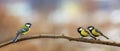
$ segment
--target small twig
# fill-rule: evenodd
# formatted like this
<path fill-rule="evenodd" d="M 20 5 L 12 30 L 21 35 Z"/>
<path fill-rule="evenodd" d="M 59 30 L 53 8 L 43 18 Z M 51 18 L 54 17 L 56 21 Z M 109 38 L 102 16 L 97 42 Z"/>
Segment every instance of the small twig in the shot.
<path fill-rule="evenodd" d="M 81 38 L 74 38 L 63 35 L 62 36 L 58 35 L 53 35 L 47 34 L 49 35 L 44 34 L 42 35 L 38 35 L 24 38 L 18 39 L 18 41 L 16 43 L 21 41 L 33 39 L 42 38 L 50 38 L 54 39 L 61 38 L 66 39 L 70 41 L 84 42 L 89 43 L 96 44 L 100 44 L 107 45 L 120 47 L 120 43 L 110 42 L 104 41 L 94 40 Z M 11 39 L 10 41 L 6 42 L 0 44 L 0 48 L 14 43 L 14 41 L 13 43 Z"/>

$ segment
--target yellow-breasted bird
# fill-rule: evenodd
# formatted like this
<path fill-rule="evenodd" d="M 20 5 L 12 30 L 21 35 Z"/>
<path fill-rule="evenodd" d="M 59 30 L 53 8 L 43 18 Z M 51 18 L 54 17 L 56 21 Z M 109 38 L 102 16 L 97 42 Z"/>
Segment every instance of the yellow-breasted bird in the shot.
<path fill-rule="evenodd" d="M 106 39 L 110 39 L 106 36 L 100 31 L 93 26 L 90 26 L 87 28 L 94 37 L 97 37 L 102 36 L 106 38 Z"/>
<path fill-rule="evenodd" d="M 88 37 L 89 36 L 96 40 L 96 38 L 90 34 L 87 30 L 81 27 L 80 26 L 77 30 L 81 36 L 82 37 Z"/>
<path fill-rule="evenodd" d="M 17 30 L 16 36 L 13 40 L 13 42 L 16 42 L 17 40 L 20 36 L 20 35 L 24 35 L 28 33 L 30 30 L 30 28 L 32 24 L 30 23 L 26 23 L 18 32 Z"/>

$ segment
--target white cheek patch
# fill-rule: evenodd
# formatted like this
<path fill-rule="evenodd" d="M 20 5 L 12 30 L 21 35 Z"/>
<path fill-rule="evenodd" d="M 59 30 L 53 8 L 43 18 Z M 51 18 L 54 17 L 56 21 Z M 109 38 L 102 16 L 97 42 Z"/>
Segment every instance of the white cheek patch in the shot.
<path fill-rule="evenodd" d="M 30 25 L 25 25 L 28 27 L 30 27 Z"/>
<path fill-rule="evenodd" d="M 82 31 L 82 28 L 80 28 L 79 31 Z"/>
<path fill-rule="evenodd" d="M 90 27 L 89 30 L 92 30 L 94 28 Z"/>

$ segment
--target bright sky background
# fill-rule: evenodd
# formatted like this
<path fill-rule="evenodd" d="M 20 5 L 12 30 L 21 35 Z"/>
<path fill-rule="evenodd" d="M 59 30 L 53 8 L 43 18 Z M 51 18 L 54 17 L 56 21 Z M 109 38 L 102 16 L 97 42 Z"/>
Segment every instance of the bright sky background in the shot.
<path fill-rule="evenodd" d="M 11 2 L 7 4 L 7 8 L 10 13 L 11 14 L 17 16 L 21 18 L 22 22 L 31 22 L 35 20 L 33 18 L 34 14 L 33 16 L 31 8 L 29 4 L 30 3 L 24 2 L 12 2 L 14 3 Z"/>

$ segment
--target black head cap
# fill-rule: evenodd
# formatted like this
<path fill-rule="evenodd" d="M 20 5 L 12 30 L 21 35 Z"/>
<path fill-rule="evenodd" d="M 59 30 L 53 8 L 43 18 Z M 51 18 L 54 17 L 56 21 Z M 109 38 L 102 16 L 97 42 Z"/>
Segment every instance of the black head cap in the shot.
<path fill-rule="evenodd" d="M 81 32 L 83 28 L 81 27 L 80 27 L 76 30 L 79 32 Z"/>
<path fill-rule="evenodd" d="M 26 23 L 25 25 L 27 26 L 28 24 L 30 28 L 32 24 L 31 23 Z"/>

